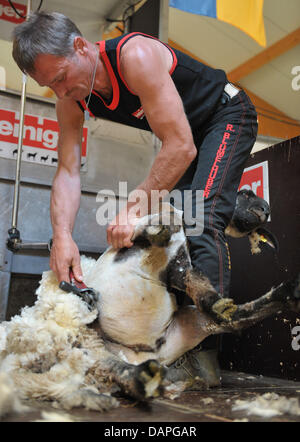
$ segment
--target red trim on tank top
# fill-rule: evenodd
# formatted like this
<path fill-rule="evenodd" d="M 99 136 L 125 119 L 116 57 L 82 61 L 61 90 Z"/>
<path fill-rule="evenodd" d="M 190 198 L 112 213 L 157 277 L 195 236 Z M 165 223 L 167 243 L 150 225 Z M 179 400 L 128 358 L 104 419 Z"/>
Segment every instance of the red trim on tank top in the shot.
<path fill-rule="evenodd" d="M 137 95 L 130 89 L 125 80 L 121 72 L 120 65 L 120 55 L 121 47 L 126 41 L 126 40 L 135 35 L 142 35 L 155 40 L 160 41 L 163 45 L 169 49 L 173 57 L 173 63 L 169 72 L 170 76 L 173 73 L 177 65 L 177 58 L 175 53 L 172 48 L 155 37 L 149 35 L 144 33 L 138 32 L 134 32 L 129 34 L 119 41 L 116 52 L 117 62 L 117 67 L 119 75 L 121 79 L 126 87 L 133 95 Z"/>
<path fill-rule="evenodd" d="M 120 94 L 118 81 L 117 80 L 112 67 L 105 48 L 105 40 L 95 43 L 99 45 L 99 48 L 100 54 L 108 72 L 110 80 L 112 85 L 113 91 L 113 96 L 112 100 L 110 104 L 107 104 L 103 98 L 94 90 L 91 92 L 96 96 L 101 99 L 104 105 L 111 110 L 115 110 L 117 107 L 119 103 Z"/>
<path fill-rule="evenodd" d="M 99 51 L 101 55 L 107 69 L 111 82 L 113 90 L 113 98 L 110 104 L 107 104 L 103 98 L 94 89 L 91 93 L 101 99 L 104 105 L 111 110 L 115 110 L 119 103 L 119 96 L 120 96 L 118 83 L 108 57 L 106 53 L 105 46 L 105 40 L 95 43 L 99 45 Z M 85 100 L 81 100 L 80 102 L 84 109 L 89 111 L 90 116 L 95 117 L 95 116 L 88 107 Z"/>

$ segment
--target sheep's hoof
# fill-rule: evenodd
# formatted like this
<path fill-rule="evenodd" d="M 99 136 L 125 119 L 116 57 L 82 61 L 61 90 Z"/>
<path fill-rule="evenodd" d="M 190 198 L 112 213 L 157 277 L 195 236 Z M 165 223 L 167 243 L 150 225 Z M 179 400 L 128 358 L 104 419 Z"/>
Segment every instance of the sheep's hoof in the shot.
<path fill-rule="evenodd" d="M 235 313 L 237 309 L 237 305 L 234 304 L 234 300 L 230 298 L 222 298 L 213 304 L 212 308 L 212 312 L 216 315 L 217 319 L 222 321 L 229 322 L 232 320 L 232 317 L 234 313 Z"/>
<path fill-rule="evenodd" d="M 136 367 L 137 369 L 137 373 L 135 385 L 136 392 L 135 396 L 144 397 L 142 398 L 146 399 L 159 396 L 161 392 L 161 386 L 165 373 L 165 369 L 157 361 L 153 360 L 149 360 Z"/>

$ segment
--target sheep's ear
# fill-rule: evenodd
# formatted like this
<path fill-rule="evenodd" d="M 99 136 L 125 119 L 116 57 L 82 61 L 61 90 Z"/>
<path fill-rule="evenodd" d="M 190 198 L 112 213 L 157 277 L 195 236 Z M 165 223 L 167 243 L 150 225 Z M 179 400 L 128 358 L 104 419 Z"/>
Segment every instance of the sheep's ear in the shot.
<path fill-rule="evenodd" d="M 277 239 L 274 234 L 273 234 L 265 228 L 264 227 L 260 227 L 255 230 L 256 235 L 257 233 L 259 237 L 259 242 L 260 244 L 264 243 L 268 245 L 272 248 L 273 248 L 276 253 L 280 252 L 279 251 L 279 244 Z"/>

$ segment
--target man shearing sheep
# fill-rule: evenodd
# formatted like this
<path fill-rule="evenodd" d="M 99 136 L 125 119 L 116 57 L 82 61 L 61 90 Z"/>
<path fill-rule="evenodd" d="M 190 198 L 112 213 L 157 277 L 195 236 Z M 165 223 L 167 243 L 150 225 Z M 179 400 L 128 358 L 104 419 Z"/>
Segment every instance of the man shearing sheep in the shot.
<path fill-rule="evenodd" d="M 140 33 L 131 33 L 114 39 L 92 43 L 86 40 L 73 22 L 62 14 L 39 12 L 31 15 L 27 21 L 16 27 L 14 33 L 13 56 L 20 69 L 32 77 L 39 85 L 51 88 L 57 96 L 57 117 L 60 128 L 58 151 L 59 162 L 52 189 L 51 202 L 51 218 L 53 229 L 53 246 L 51 251 L 50 264 L 59 281 L 69 281 L 69 268 L 72 268 L 76 279 L 80 281 L 82 277 L 79 252 L 72 238 L 72 232 L 80 201 L 80 164 L 82 131 L 85 115 L 100 117 L 138 128 L 152 131 L 163 143 L 148 175 L 137 189 L 145 192 L 148 203 L 144 213 L 138 214 L 143 217 L 151 208 L 151 191 L 192 190 L 192 206 L 196 205 L 196 190 L 204 190 L 204 226 L 202 235 L 188 237 L 189 249 L 193 267 L 207 276 L 217 292 L 224 297 L 228 296 L 230 277 L 230 265 L 228 249 L 224 232 L 233 214 L 238 187 L 245 163 L 255 142 L 257 131 L 257 114 L 246 93 L 228 82 L 224 71 L 210 68 L 151 36 Z M 187 353 L 184 364 L 173 364 L 174 375 L 198 376 L 197 365 L 208 364 L 206 382 L 211 386 L 219 384 L 215 355 L 211 356 L 211 343 L 207 343 L 203 349 Z M 107 227 L 107 241 L 115 248 L 132 247 L 131 239 L 138 216 L 131 210 L 134 203 L 128 202 L 126 206 Z"/>

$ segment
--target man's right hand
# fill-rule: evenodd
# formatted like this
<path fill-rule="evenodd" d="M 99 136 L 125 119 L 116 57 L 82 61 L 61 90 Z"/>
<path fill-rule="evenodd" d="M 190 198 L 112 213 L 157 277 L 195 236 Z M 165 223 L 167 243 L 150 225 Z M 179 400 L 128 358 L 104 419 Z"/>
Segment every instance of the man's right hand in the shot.
<path fill-rule="evenodd" d="M 69 273 L 71 267 L 75 277 L 78 282 L 82 282 L 82 270 L 80 264 L 80 256 L 78 248 L 76 244 L 73 240 L 71 234 L 67 233 L 58 236 L 54 236 L 50 255 L 50 267 L 55 274 L 57 278 L 59 283 L 62 281 L 70 282 Z"/>

